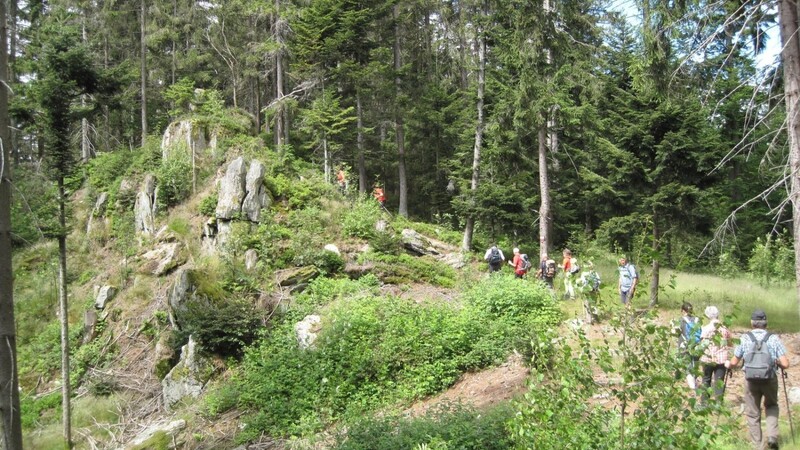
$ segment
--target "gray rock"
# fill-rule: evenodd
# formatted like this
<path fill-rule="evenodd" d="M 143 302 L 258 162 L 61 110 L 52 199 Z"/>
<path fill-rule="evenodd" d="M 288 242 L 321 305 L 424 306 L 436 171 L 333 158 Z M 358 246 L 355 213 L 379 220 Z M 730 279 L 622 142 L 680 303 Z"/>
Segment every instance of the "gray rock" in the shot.
<path fill-rule="evenodd" d="M 438 256 L 440 253 L 431 243 L 426 237 L 411 229 L 403 229 L 401 233 L 401 239 L 404 247 L 413 253 L 419 255 L 427 255 Z"/>
<path fill-rule="evenodd" d="M 182 419 L 169 422 L 165 421 L 161 421 L 151 424 L 136 436 L 136 437 L 123 447 L 118 448 L 117 450 L 125 450 L 137 448 L 146 448 L 142 446 L 159 433 L 164 433 L 168 436 L 171 437 L 169 447 L 170 449 L 179 448 L 175 444 L 179 444 L 175 438 L 186 426 L 185 420 Z"/>
<path fill-rule="evenodd" d="M 95 205 L 91 213 L 87 222 L 87 226 L 86 231 L 88 235 L 91 232 L 94 219 L 100 217 L 104 215 L 108 198 L 108 193 L 102 192 L 98 197 L 95 203 Z"/>
<path fill-rule="evenodd" d="M 142 265 L 142 271 L 158 276 L 163 275 L 185 262 L 185 257 L 180 250 L 180 244 L 176 242 L 170 243 L 163 243 L 141 256 L 146 262 Z"/>
<path fill-rule="evenodd" d="M 321 320 L 320 316 L 316 315 L 307 315 L 302 321 L 298 322 L 294 325 L 294 328 L 300 349 L 306 349 L 313 348 L 313 344 L 320 330 Z"/>
<path fill-rule="evenodd" d="M 84 325 L 83 344 L 86 344 L 92 341 L 97 335 L 96 328 L 98 321 L 98 317 L 96 311 L 90 309 L 84 312 Z"/>
<path fill-rule="evenodd" d="M 191 336 L 189 342 L 182 347 L 180 361 L 167 375 L 162 382 L 162 395 L 165 407 L 168 411 L 177 403 L 184 398 L 189 397 L 195 398 L 199 396 L 203 388 L 214 373 L 214 369 L 209 360 L 199 354 L 197 350 L 197 344 Z"/>
<path fill-rule="evenodd" d="M 230 163 L 223 178 L 220 183 L 218 198 L 218 202 L 215 213 L 217 218 L 230 220 L 240 213 L 242 203 L 245 197 L 246 175 L 244 157 L 239 157 Z"/>
<path fill-rule="evenodd" d="M 788 398 L 789 402 L 791 405 L 795 405 L 800 404 L 800 387 L 792 387 L 788 389 Z"/>
<path fill-rule="evenodd" d="M 168 160 L 178 152 L 186 152 L 190 157 L 193 151 L 196 155 L 204 153 L 208 145 L 206 141 L 204 130 L 195 124 L 190 120 L 184 120 L 171 123 L 163 133 L 161 147 L 163 160 Z"/>
<path fill-rule="evenodd" d="M 252 222 L 258 222 L 262 208 L 266 206 L 263 202 L 267 198 L 265 194 L 265 189 L 263 185 L 263 178 L 266 173 L 266 169 L 260 161 L 253 160 L 250 165 L 246 178 L 245 190 L 246 194 L 241 207 L 242 213 L 245 216 Z"/>
<path fill-rule="evenodd" d="M 298 285 L 305 283 L 318 275 L 317 269 L 312 266 L 306 266 L 302 267 L 298 267 L 281 270 L 275 273 L 275 276 L 277 284 L 284 287 Z"/>
<path fill-rule="evenodd" d="M 117 292 L 117 290 L 114 286 L 106 285 L 99 289 L 99 291 L 96 297 L 95 302 L 95 307 L 100 310 L 104 309 L 106 303 L 112 299 L 113 299 Z"/>
<path fill-rule="evenodd" d="M 137 232 L 147 235 L 152 235 L 155 231 L 154 207 L 153 202 L 150 196 L 143 192 L 139 192 L 136 196 L 134 211 L 135 228 Z"/>
<path fill-rule="evenodd" d="M 244 255 L 245 265 L 246 271 L 250 271 L 254 270 L 257 264 L 258 260 L 258 253 L 254 248 L 246 250 Z"/>
<path fill-rule="evenodd" d="M 186 304 L 196 289 L 193 283 L 191 270 L 186 268 L 179 268 L 174 278 L 175 282 L 169 292 L 168 302 L 169 310 L 169 317 L 171 324 L 174 328 L 180 328 L 180 319 L 187 308 Z"/>
<path fill-rule="evenodd" d="M 338 248 L 335 244 L 328 244 L 324 246 L 324 250 L 329 251 L 336 254 L 341 256 L 340 250 Z"/>

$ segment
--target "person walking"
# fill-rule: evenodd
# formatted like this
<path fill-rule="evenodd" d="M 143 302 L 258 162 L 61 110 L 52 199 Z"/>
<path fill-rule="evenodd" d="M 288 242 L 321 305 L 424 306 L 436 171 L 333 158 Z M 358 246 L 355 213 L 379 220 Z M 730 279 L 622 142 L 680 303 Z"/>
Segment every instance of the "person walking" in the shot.
<path fill-rule="evenodd" d="M 763 448 L 763 437 L 761 427 L 761 410 L 762 398 L 766 416 L 766 423 L 767 449 L 779 449 L 779 436 L 778 417 L 779 417 L 777 368 L 787 369 L 789 365 L 786 349 L 779 337 L 767 331 L 767 315 L 762 309 L 756 309 L 751 316 L 751 324 L 752 330 L 742 335 L 739 344 L 734 350 L 732 359 L 726 363 L 726 368 L 736 368 L 743 360 L 745 376 L 744 393 L 745 411 L 750 437 L 755 448 Z"/>
<path fill-rule="evenodd" d="M 707 401 L 713 380 L 716 401 L 721 401 L 724 393 L 724 380 L 727 370 L 724 364 L 728 361 L 730 348 L 731 332 L 719 321 L 719 309 L 712 305 L 705 308 L 704 313 L 710 322 L 701 328 L 701 341 L 705 348 L 700 360 L 703 372 L 702 382 L 704 387 L 701 398 L 704 403 Z"/>
<path fill-rule="evenodd" d="M 337 172 L 336 178 L 339 189 L 341 194 L 345 196 L 347 189 L 347 178 L 344 169 L 340 167 Z"/>
<path fill-rule="evenodd" d="M 525 267 L 525 263 L 519 249 L 515 247 L 513 250 L 513 256 L 511 261 L 509 261 L 509 265 L 514 266 L 515 277 L 520 279 L 524 277 L 528 270 Z"/>
<path fill-rule="evenodd" d="M 625 256 L 623 256 L 618 260 L 619 279 L 618 288 L 620 299 L 622 304 L 628 306 L 633 298 L 638 281 L 638 275 L 635 266 L 629 262 Z"/>
<path fill-rule="evenodd" d="M 557 264 L 554 259 L 549 258 L 547 252 L 541 255 L 540 264 L 539 268 L 535 274 L 536 278 L 540 279 L 545 282 L 551 291 L 554 290 L 554 279 L 556 275 Z"/>
<path fill-rule="evenodd" d="M 571 300 L 575 298 L 575 290 L 573 280 L 580 269 L 578 266 L 577 259 L 573 257 L 572 253 L 570 249 L 565 249 L 562 253 L 563 259 L 560 267 L 563 269 L 564 275 L 564 285 L 565 289 L 564 298 Z"/>
<path fill-rule="evenodd" d="M 380 185 L 376 183 L 374 186 L 373 191 L 373 195 L 374 197 L 378 202 L 381 207 L 385 209 L 386 196 L 384 191 L 382 187 L 380 187 Z"/>
<path fill-rule="evenodd" d="M 696 353 L 696 347 L 700 340 L 701 332 L 702 328 L 699 319 L 693 315 L 693 308 L 692 304 L 688 302 L 683 302 L 681 309 L 682 315 L 679 325 L 678 347 L 686 362 L 686 382 L 690 389 L 696 390 L 696 378 L 694 370 L 699 357 Z"/>
<path fill-rule="evenodd" d="M 505 259 L 502 251 L 495 245 L 493 245 L 485 252 L 484 259 L 488 263 L 489 267 L 489 272 L 496 272 L 500 270 Z"/>

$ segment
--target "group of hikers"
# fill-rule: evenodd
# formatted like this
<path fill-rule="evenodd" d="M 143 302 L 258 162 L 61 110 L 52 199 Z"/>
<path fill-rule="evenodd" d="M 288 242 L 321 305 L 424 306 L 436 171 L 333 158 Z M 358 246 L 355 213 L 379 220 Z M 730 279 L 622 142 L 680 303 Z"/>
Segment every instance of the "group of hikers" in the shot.
<path fill-rule="evenodd" d="M 682 317 L 673 330 L 678 337 L 678 348 L 686 363 L 686 382 L 693 392 L 698 389 L 695 368 L 697 364 L 701 364 L 702 386 L 699 391 L 702 405 L 708 402 L 709 392 L 713 389 L 715 401 L 722 401 L 729 376 L 733 370 L 743 363 L 744 383 L 744 411 L 751 440 L 755 448 L 779 449 L 778 408 L 779 389 L 778 374 L 779 368 L 784 378 L 784 391 L 786 373 L 789 363 L 785 346 L 778 336 L 767 331 L 767 318 L 764 310 L 756 309 L 751 316 L 751 330 L 741 335 L 739 344 L 733 348 L 732 332 L 720 321 L 720 310 L 712 305 L 705 308 L 706 324 L 693 314 L 693 306 L 686 301 L 682 306 Z M 587 270 L 582 272 L 577 260 L 569 249 L 564 249 L 562 262 L 558 264 L 545 253 L 541 255 L 539 266 L 534 276 L 554 291 L 554 279 L 560 270 L 564 275 L 564 299 L 575 298 L 575 281 L 584 293 L 589 323 L 597 312 L 590 300 L 595 299 L 600 285 L 600 278 L 590 261 L 586 265 Z M 624 255 L 618 259 L 618 290 L 620 302 L 627 307 L 634 296 L 639 278 L 635 266 Z M 526 254 L 521 254 L 519 248 L 513 248 L 513 259 L 507 263 L 513 267 L 516 278 L 524 278 L 532 266 Z M 500 271 L 506 261 L 504 254 L 495 244 L 484 253 L 484 259 L 488 264 L 490 273 Z M 766 433 L 761 430 L 762 403 L 766 418 Z"/>
<path fill-rule="evenodd" d="M 336 178 L 336 182 L 339 190 L 342 195 L 346 195 L 349 184 L 347 176 L 344 167 L 340 167 L 337 171 Z M 385 192 L 380 183 L 376 181 L 373 186 L 372 195 L 381 207 L 385 209 L 385 204 L 387 198 Z"/>

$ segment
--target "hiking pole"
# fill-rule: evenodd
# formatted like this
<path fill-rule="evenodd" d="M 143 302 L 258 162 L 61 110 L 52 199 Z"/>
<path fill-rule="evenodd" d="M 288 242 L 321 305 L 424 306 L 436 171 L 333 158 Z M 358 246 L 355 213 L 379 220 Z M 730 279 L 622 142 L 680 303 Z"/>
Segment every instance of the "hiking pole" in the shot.
<path fill-rule="evenodd" d="M 785 369 L 781 368 L 782 373 L 783 385 L 787 409 L 788 419 L 789 417 L 790 430 L 792 438 L 793 446 L 795 443 L 794 432 L 791 411 L 791 405 L 789 401 L 786 385 L 787 374 Z"/>

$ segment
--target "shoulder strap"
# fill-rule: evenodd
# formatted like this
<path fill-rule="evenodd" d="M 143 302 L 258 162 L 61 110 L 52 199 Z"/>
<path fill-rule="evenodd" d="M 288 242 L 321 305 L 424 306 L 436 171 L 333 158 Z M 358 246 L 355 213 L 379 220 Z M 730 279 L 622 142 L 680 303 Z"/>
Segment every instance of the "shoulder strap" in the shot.
<path fill-rule="evenodd" d="M 771 333 L 767 331 L 762 339 L 760 340 L 756 338 L 752 331 L 750 331 L 746 333 L 757 347 L 759 347 L 769 339 L 772 335 Z"/>

